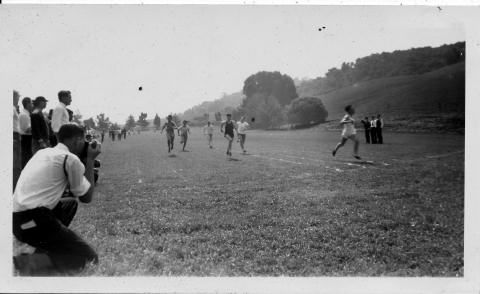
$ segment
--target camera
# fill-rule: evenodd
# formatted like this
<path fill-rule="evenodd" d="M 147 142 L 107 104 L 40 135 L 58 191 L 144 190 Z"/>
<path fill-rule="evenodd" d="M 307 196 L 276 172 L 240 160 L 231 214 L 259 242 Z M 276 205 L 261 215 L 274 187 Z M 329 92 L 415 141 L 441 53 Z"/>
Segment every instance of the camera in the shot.
<path fill-rule="evenodd" d="M 97 143 L 96 141 L 90 142 L 87 137 L 87 139 L 84 143 L 84 146 L 81 152 L 79 157 L 83 164 L 85 165 L 87 160 L 88 150 L 89 145 L 93 146 L 92 147 L 92 148 L 96 148 Z M 95 159 L 94 162 L 94 183 L 97 183 L 99 176 L 99 169 L 101 165 L 99 160 Z"/>

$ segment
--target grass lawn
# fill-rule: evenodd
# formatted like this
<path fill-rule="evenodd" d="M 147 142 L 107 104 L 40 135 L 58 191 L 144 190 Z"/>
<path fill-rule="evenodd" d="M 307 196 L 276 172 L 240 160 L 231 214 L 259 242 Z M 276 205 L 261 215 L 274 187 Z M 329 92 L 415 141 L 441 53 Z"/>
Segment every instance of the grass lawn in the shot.
<path fill-rule="evenodd" d="M 234 144 L 234 160 L 228 160 L 225 153 L 226 141 L 219 133 L 214 135 L 214 149 L 209 149 L 200 129 L 192 128 L 186 152 L 179 152 L 179 137 L 176 137 L 174 157 L 168 156 L 165 134 L 150 132 L 129 136 L 126 141 L 111 142 L 107 137 L 103 146 L 101 175 L 92 204 L 80 206 L 72 227 L 96 249 L 100 257 L 100 264 L 86 268 L 81 275 L 122 276 L 157 276 L 162 275 L 215 276 L 463 276 L 464 170 L 464 135 L 448 135 L 384 133 L 385 145 L 360 145 L 360 151 L 365 161 L 354 160 L 351 154 L 353 145 L 350 141 L 334 158 L 330 153 L 339 138 L 339 133 L 312 129 L 293 131 L 253 131 L 247 135 L 248 155 L 241 155 L 238 143 Z"/>

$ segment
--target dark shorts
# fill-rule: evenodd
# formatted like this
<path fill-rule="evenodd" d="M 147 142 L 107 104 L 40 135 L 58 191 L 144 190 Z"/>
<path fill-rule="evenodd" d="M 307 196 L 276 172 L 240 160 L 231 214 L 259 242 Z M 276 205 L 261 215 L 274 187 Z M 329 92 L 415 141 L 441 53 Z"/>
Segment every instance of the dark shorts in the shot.
<path fill-rule="evenodd" d="M 225 136 L 228 140 L 227 136 L 229 136 L 233 141 L 234 135 L 233 133 L 225 133 L 224 137 Z"/>

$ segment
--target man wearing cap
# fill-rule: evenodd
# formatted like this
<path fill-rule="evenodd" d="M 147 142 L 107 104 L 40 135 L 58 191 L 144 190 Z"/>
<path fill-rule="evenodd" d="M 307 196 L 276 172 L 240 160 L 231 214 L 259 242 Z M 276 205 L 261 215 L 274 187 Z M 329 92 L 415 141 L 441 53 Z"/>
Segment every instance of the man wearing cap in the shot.
<path fill-rule="evenodd" d="M 48 100 L 41 96 L 39 96 L 34 100 L 33 104 L 35 108 L 31 115 L 32 140 L 32 153 L 35 154 L 38 150 L 46 148 L 50 146 L 49 141 L 49 130 L 48 123 L 47 119 L 43 116 L 43 111 L 46 107 L 46 105 Z"/>
<path fill-rule="evenodd" d="M 52 121 L 51 123 L 53 132 L 54 132 L 56 136 L 61 126 L 70 122 L 69 118 L 69 114 L 67 108 L 68 105 L 70 105 L 72 100 L 70 91 L 63 90 L 58 93 L 59 104 L 54 108 L 52 117 Z"/>
<path fill-rule="evenodd" d="M 20 112 L 19 117 L 19 132 L 21 136 L 21 152 L 22 170 L 26 164 L 32 156 L 32 144 L 31 125 L 31 121 L 30 116 L 33 109 L 33 105 L 31 100 L 28 96 L 22 99 L 23 108 Z"/>

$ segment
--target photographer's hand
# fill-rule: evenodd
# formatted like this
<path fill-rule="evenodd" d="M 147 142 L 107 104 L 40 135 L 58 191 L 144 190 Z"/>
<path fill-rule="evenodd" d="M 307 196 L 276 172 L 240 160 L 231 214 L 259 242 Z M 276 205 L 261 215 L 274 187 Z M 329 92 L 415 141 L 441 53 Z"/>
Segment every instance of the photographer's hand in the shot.
<path fill-rule="evenodd" d="M 95 144 L 90 143 L 87 150 L 87 158 L 85 166 L 85 176 L 89 182 L 90 182 L 91 186 L 88 192 L 85 196 L 80 197 L 80 201 L 86 203 L 90 203 L 93 197 L 94 185 L 95 185 L 94 178 L 94 161 L 97 156 L 101 153 L 101 145 L 99 142 L 95 141 L 94 140 Z M 92 145 L 96 145 L 94 149 Z"/>

